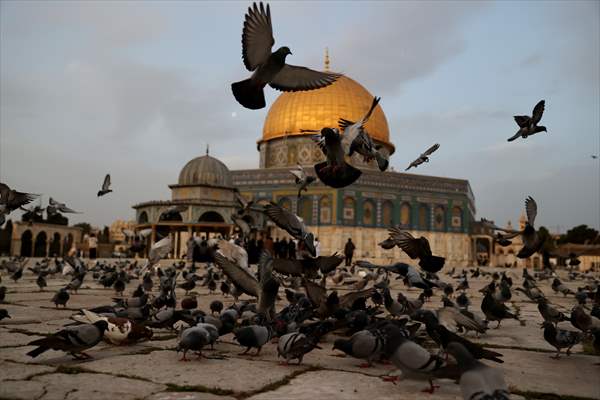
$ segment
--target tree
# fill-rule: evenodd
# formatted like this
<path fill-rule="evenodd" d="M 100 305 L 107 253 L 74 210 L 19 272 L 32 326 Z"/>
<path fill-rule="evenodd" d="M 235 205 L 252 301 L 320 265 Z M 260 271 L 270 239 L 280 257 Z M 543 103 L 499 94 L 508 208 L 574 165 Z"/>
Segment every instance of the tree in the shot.
<path fill-rule="evenodd" d="M 542 249 L 541 247 L 540 253 L 547 252 L 551 252 L 556 249 L 556 244 L 554 239 L 546 227 L 542 226 L 538 229 L 538 236 L 543 242 Z"/>
<path fill-rule="evenodd" d="M 83 234 L 90 234 L 92 228 L 90 224 L 86 222 L 82 222 L 74 225 L 76 227 L 82 228 L 83 232 Z"/>
<path fill-rule="evenodd" d="M 595 242 L 599 240 L 599 232 L 596 230 L 584 224 L 571 228 L 573 229 L 568 230 L 566 234 L 562 235 L 559 240 L 560 244 L 566 243 L 581 244 L 590 244 Z"/>

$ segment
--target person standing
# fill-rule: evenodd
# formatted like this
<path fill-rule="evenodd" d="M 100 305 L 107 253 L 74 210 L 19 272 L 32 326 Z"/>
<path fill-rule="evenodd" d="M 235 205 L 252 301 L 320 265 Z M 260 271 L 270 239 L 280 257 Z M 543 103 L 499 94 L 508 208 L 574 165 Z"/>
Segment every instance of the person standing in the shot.
<path fill-rule="evenodd" d="M 288 258 L 291 260 L 295 260 L 296 258 L 296 245 L 294 240 L 292 239 L 290 239 L 288 243 Z"/>
<path fill-rule="evenodd" d="M 98 241 L 94 233 L 91 233 L 88 239 L 88 243 L 89 257 L 91 259 L 96 259 L 97 255 L 97 251 Z"/>
<path fill-rule="evenodd" d="M 344 249 L 345 261 L 345 266 L 350 266 L 352 263 L 353 254 L 355 250 L 355 246 L 350 237 L 348 240 L 345 245 Z"/>
<path fill-rule="evenodd" d="M 281 240 L 280 245 L 280 258 L 285 259 L 289 258 L 288 257 L 288 243 L 286 238 L 285 237 Z"/>

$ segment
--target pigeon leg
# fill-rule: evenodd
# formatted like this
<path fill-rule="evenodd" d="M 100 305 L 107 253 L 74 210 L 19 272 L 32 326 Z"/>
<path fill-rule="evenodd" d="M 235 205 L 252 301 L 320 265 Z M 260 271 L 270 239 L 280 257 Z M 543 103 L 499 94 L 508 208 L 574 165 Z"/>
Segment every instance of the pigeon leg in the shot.
<path fill-rule="evenodd" d="M 200 352 L 202 351 L 199 351 L 195 354 L 197 354 L 197 358 L 200 359 L 204 358 L 203 357 L 202 353 Z"/>
<path fill-rule="evenodd" d="M 249 347 L 243 352 L 238 354 L 241 355 L 246 355 L 251 348 Z"/>
<path fill-rule="evenodd" d="M 502 320 L 499 320 L 497 326 L 494 328 L 497 329 L 500 327 L 501 321 Z"/>
<path fill-rule="evenodd" d="M 367 363 L 362 363 L 357 366 L 360 368 L 369 368 L 373 365 L 369 362 L 365 362 Z"/>
<path fill-rule="evenodd" d="M 569 347 L 566 352 L 567 356 L 570 356 L 571 354 L 571 350 L 570 352 L 571 348 L 572 347 Z"/>
<path fill-rule="evenodd" d="M 260 354 L 262 347 L 263 346 L 259 347 L 258 348 L 258 349 L 255 355 L 256 356 L 258 356 Z"/>
<path fill-rule="evenodd" d="M 188 351 L 184 351 L 183 354 L 182 358 L 178 361 L 185 361 L 183 362 L 191 361 L 187 358 L 186 357 L 186 352 Z"/>
<path fill-rule="evenodd" d="M 396 376 L 385 375 L 381 376 L 381 379 L 386 382 L 391 382 L 394 384 L 396 384 L 396 382 L 401 380 L 401 378 L 400 376 Z"/>
<path fill-rule="evenodd" d="M 430 387 L 428 388 L 423 389 L 422 392 L 426 393 L 433 394 L 436 388 L 440 388 L 440 386 L 438 385 L 434 385 L 432 379 L 429 379 Z"/>
<path fill-rule="evenodd" d="M 552 356 L 549 358 L 558 359 L 560 358 L 560 350 L 558 350 L 555 356 Z"/>

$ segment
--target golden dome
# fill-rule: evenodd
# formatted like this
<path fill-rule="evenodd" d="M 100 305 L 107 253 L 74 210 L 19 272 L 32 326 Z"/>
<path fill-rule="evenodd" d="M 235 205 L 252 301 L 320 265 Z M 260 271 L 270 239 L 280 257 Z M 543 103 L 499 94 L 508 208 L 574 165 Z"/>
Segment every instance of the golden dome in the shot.
<path fill-rule="evenodd" d="M 287 136 L 308 135 L 313 133 L 301 133 L 300 130 L 319 130 L 325 127 L 337 127 L 339 118 L 355 121 L 363 117 L 372 103 L 373 95 L 360 84 L 348 77 L 342 76 L 333 84 L 317 90 L 297 92 L 286 92 L 281 94 L 270 108 L 264 123 L 262 141 L 266 141 Z M 385 115 L 380 105 L 378 105 L 366 125 L 368 131 L 372 138 L 390 147 L 390 154 L 395 150 L 389 139 L 389 129 Z"/>

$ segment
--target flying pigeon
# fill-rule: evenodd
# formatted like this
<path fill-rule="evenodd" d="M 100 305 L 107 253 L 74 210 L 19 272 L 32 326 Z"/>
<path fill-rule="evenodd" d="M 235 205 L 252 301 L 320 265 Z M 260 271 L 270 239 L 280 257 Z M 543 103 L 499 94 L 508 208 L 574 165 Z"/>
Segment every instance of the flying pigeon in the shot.
<path fill-rule="evenodd" d="M 546 101 L 542 100 L 537 103 L 533 110 L 531 117 L 527 116 L 521 115 L 514 116 L 515 121 L 519 127 L 519 129 L 516 134 L 508 139 L 509 142 L 513 141 L 520 137 L 524 138 L 524 139 L 530 136 L 543 131 L 547 131 L 546 127 L 542 126 L 538 126 L 544 112 L 545 108 L 545 102 Z"/>
<path fill-rule="evenodd" d="M 40 195 L 21 192 L 12 189 L 7 185 L 0 182 L 0 227 L 5 221 L 5 215 L 9 214 L 13 211 L 29 203 Z"/>
<path fill-rule="evenodd" d="M 389 164 L 387 157 L 379 151 L 379 147 L 376 146 L 364 126 L 370 117 L 373 111 L 377 106 L 380 100 L 380 97 L 374 97 L 370 108 L 363 118 L 356 122 L 353 122 L 342 118 L 337 122 L 343 134 L 342 139 L 342 145 L 346 155 L 351 156 L 356 152 L 364 157 L 365 163 L 375 159 L 380 170 L 385 171 Z"/>
<path fill-rule="evenodd" d="M 111 179 L 110 174 L 107 174 L 104 179 L 101 190 L 99 192 L 98 190 L 97 196 L 100 197 L 110 192 L 112 192 L 111 188 L 110 190 L 109 188 L 111 184 Z"/>
<path fill-rule="evenodd" d="M 163 258 L 172 250 L 172 242 L 169 237 L 165 237 L 151 246 L 146 263 L 142 270 L 145 271 L 154 267 Z"/>
<path fill-rule="evenodd" d="M 433 255 L 428 241 L 425 237 L 415 238 L 408 232 L 400 230 L 399 228 L 394 227 L 389 229 L 390 238 L 394 240 L 398 247 L 400 247 L 412 260 L 417 258 L 420 260 L 419 264 L 424 271 L 430 273 L 438 273 L 443 267 L 445 262 L 445 258 Z"/>
<path fill-rule="evenodd" d="M 301 241 L 305 244 L 306 248 L 312 256 L 316 256 L 316 253 L 314 241 L 314 236 L 306 227 L 299 217 L 276 204 L 272 202 L 264 207 L 264 212 L 279 228 L 283 229 L 296 239 Z"/>
<path fill-rule="evenodd" d="M 240 82 L 236 82 L 231 85 L 234 96 L 241 105 L 250 109 L 260 109 L 266 106 L 263 88 L 268 84 L 274 89 L 287 92 L 302 91 L 317 89 L 330 85 L 342 75 L 337 73 L 315 71 L 305 67 L 289 65 L 285 63 L 287 55 L 292 54 L 288 47 L 281 47 L 272 54 L 271 49 L 275 42 L 273 36 L 270 9 L 269 5 L 264 6 L 262 1 L 259 6 L 255 3 L 249 8 L 245 18 L 242 36 L 242 56 L 245 67 L 253 73 L 251 77 Z"/>
<path fill-rule="evenodd" d="M 52 214 L 56 214 L 56 212 L 69 213 L 80 213 L 76 211 L 75 211 L 68 207 L 67 207 L 65 203 L 61 203 L 55 200 L 51 197 L 49 199 L 49 205 L 47 208 L 47 212 L 52 215 Z"/>
<path fill-rule="evenodd" d="M 298 193 L 297 198 L 300 200 L 302 191 L 308 191 L 307 187 L 317 179 L 314 176 L 308 175 L 302 166 L 298 164 L 296 169 L 290 170 L 290 173 L 295 177 L 295 181 L 296 185 L 299 185 Z"/>
<path fill-rule="evenodd" d="M 425 162 L 429 162 L 429 156 L 437 150 L 440 146 L 437 142 L 423 153 L 408 166 L 405 170 L 406 171 L 408 170 L 412 167 L 417 167 L 421 164 Z"/>
<path fill-rule="evenodd" d="M 345 159 L 345 152 L 342 143 L 342 138 L 338 130 L 326 127 L 321 130 L 321 136 L 318 140 L 318 144 L 326 157 L 326 161 L 315 164 L 314 168 L 317 175 L 322 182 L 326 185 L 335 188 L 340 188 L 345 187 L 353 183 L 361 176 L 362 172 L 358 169 L 347 163 Z"/>
<path fill-rule="evenodd" d="M 540 250 L 543 244 L 543 240 L 539 236 L 534 227 L 535 219 L 537 215 L 537 204 L 533 198 L 530 195 L 525 201 L 525 205 L 527 218 L 526 225 L 521 234 L 522 238 L 523 246 L 517 254 L 517 258 L 527 258 Z"/>
<path fill-rule="evenodd" d="M 96 345 L 102 340 L 104 333 L 108 327 L 108 322 L 101 320 L 91 324 L 87 324 L 69 327 L 54 334 L 28 343 L 29 346 L 39 346 L 26 354 L 34 358 L 48 350 L 60 350 L 69 353 L 75 358 L 79 359 L 92 357 L 84 353 L 84 351 Z"/>

